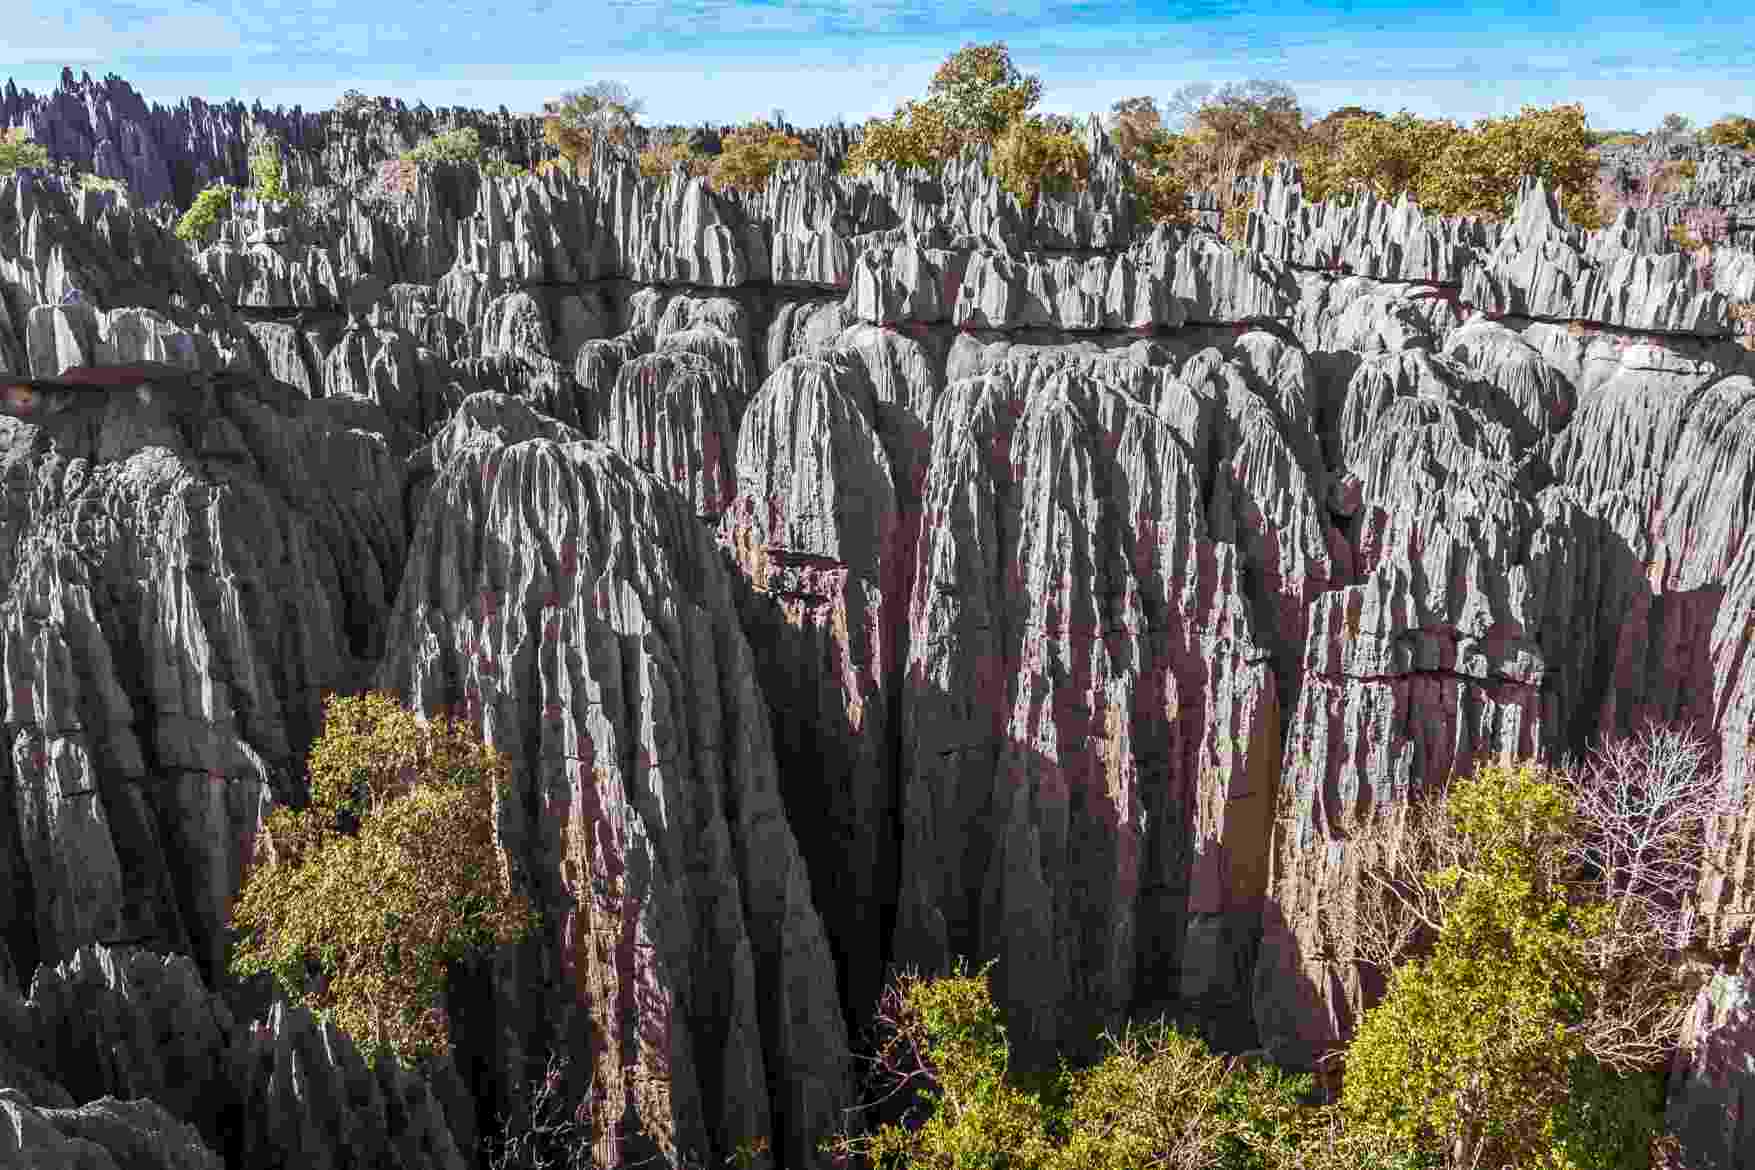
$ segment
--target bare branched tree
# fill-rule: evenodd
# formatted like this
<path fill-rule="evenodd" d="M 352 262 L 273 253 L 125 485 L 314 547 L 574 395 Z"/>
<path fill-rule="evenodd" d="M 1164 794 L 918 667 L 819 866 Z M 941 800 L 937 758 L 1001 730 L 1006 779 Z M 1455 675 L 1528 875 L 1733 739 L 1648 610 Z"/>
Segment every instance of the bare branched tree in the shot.
<path fill-rule="evenodd" d="M 1390 816 L 1377 821 L 1354 838 L 1361 857 L 1360 877 L 1350 922 L 1351 958 L 1386 972 L 1407 957 L 1423 952 L 1435 940 L 1442 925 L 1446 893 L 1431 882 L 1432 874 L 1467 862 L 1465 841 L 1452 828 L 1444 805 L 1447 784 L 1398 806 Z"/>
<path fill-rule="evenodd" d="M 1739 812 L 1724 771 L 1715 763 L 1713 746 L 1693 731 L 1653 726 L 1635 737 L 1603 741 L 1580 767 L 1567 769 L 1568 786 L 1580 823 L 1574 860 L 1615 907 L 1614 929 L 1604 941 L 1610 956 L 1650 947 L 1653 940 L 1670 953 L 1681 953 L 1701 937 L 1705 925 L 1697 914 L 1696 897 L 1706 856 L 1706 838 L 1714 818 Z"/>

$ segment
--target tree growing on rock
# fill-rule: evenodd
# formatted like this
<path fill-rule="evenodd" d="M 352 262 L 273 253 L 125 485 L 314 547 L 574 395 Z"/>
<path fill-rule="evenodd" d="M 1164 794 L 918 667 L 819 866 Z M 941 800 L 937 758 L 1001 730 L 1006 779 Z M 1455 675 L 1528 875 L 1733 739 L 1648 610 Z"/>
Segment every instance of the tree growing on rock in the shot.
<path fill-rule="evenodd" d="M 205 243 L 221 218 L 230 214 L 236 189 L 222 181 L 210 185 L 197 194 L 189 209 L 182 214 L 173 230 L 177 238 L 194 243 Z"/>
<path fill-rule="evenodd" d="M 482 146 L 478 131 L 471 127 L 463 127 L 435 134 L 399 156 L 402 161 L 418 163 L 435 162 L 466 163 L 478 163 L 482 155 Z"/>
<path fill-rule="evenodd" d="M 25 168 L 41 169 L 49 166 L 49 156 L 47 148 L 31 140 L 28 132 L 23 126 L 0 131 L 0 176 Z"/>
<path fill-rule="evenodd" d="M 1529 763 L 1488 765 L 1411 807 L 1395 830 L 1361 834 L 1364 919 L 1377 919 L 1358 931 L 1376 964 L 1391 969 L 1385 999 L 1366 1011 L 1346 1051 L 1342 1102 L 1350 1129 L 1400 1144 L 1439 1165 L 1644 1166 L 1662 1126 L 1662 1069 L 1678 1044 L 1681 1018 L 1695 988 L 1674 967 L 1672 942 L 1645 913 L 1642 888 L 1675 890 L 1687 876 L 1663 866 L 1642 870 L 1618 860 L 1668 833 L 1652 824 L 1682 824 L 1671 799 L 1623 800 L 1613 795 L 1639 786 L 1604 780 L 1612 773 L 1597 765 L 1574 777 Z M 1610 748 L 1609 770 L 1626 763 L 1630 753 Z"/>
<path fill-rule="evenodd" d="M 626 84 L 613 81 L 602 81 L 563 94 L 560 99 L 546 104 L 543 139 L 558 150 L 562 161 L 578 175 L 589 169 L 593 145 L 600 139 L 619 145 L 628 144 L 644 106 L 643 101 L 634 97 Z"/>
<path fill-rule="evenodd" d="M 238 937 L 230 969 L 242 978 L 268 972 L 291 1003 L 331 1014 L 337 1026 L 355 1038 L 371 1063 L 387 1052 L 407 1063 L 442 1054 L 450 1043 L 442 1001 L 450 965 L 522 938 L 537 921 L 526 900 L 511 891 L 507 859 L 495 839 L 495 805 L 507 782 L 506 762 L 465 723 L 444 716 L 424 723 L 384 693 L 326 699 L 324 731 L 309 756 L 310 801 L 303 809 L 278 808 L 267 818 L 231 920 Z"/>
<path fill-rule="evenodd" d="M 1179 224 L 1188 222 L 1187 178 L 1176 162 L 1180 141 L 1166 130 L 1154 99 L 1148 96 L 1119 100 L 1111 109 L 1109 129 L 1127 166 L 1124 176 L 1144 222 Z"/>
<path fill-rule="evenodd" d="M 890 119 L 868 121 L 862 141 L 850 151 L 842 167 L 845 173 L 856 173 L 872 165 L 889 164 L 938 172 L 967 145 L 994 144 L 1012 122 L 1028 113 L 1041 98 L 1040 78 L 1022 74 L 1012 61 L 1004 41 L 987 44 L 967 44 L 944 61 L 933 76 L 926 99 L 904 103 Z"/>
<path fill-rule="evenodd" d="M 672 132 L 665 138 L 650 144 L 638 153 L 638 166 L 642 176 L 651 179 L 659 179 L 670 174 L 675 167 L 681 166 L 690 177 L 699 177 L 709 173 L 712 159 L 695 148 L 687 131 L 678 130 Z"/>
<path fill-rule="evenodd" d="M 725 135 L 720 154 L 712 159 L 707 169 L 710 184 L 717 190 L 752 192 L 762 189 L 776 166 L 786 161 L 809 161 L 818 157 L 815 148 L 765 121 L 760 120 Z"/>
<path fill-rule="evenodd" d="M 874 120 L 866 124 L 863 137 L 848 153 L 843 163 L 843 173 L 854 174 L 873 166 L 888 164 L 905 169 L 921 169 L 935 175 L 941 172 L 945 164 L 958 155 L 967 138 L 952 127 L 942 107 L 928 102 L 908 101 L 888 120 Z"/>
<path fill-rule="evenodd" d="M 940 109 L 948 126 L 971 141 L 993 143 L 1013 121 L 1028 112 L 1040 100 L 1042 85 L 1039 76 L 1023 74 L 1013 63 L 1004 41 L 987 44 L 966 44 L 940 65 L 930 82 L 928 100 Z"/>
<path fill-rule="evenodd" d="M 1011 123 L 996 143 L 992 163 L 993 173 L 1005 189 L 1017 198 L 1026 213 L 1032 208 L 1041 191 L 1064 193 L 1087 182 L 1089 168 L 1089 151 L 1072 133 L 1053 130 L 1040 118 L 1022 116 Z"/>

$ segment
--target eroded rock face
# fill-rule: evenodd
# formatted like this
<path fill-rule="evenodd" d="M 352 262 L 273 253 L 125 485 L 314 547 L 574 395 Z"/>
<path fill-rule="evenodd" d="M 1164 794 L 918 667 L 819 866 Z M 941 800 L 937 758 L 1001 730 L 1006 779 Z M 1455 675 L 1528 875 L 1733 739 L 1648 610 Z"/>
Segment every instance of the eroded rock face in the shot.
<path fill-rule="evenodd" d="M 84 946 L 59 965 L 39 967 L 29 1000 L 0 987 L 0 1011 L 8 1025 L 0 1062 L 20 1069 L 20 1088 L 0 1091 L 0 1109 L 11 1115 L 7 1139 L 22 1143 L 23 1164 L 201 1170 L 228 1164 L 269 1167 L 395 1166 L 463 1170 L 474 1139 L 473 1121 L 449 1065 L 436 1070 L 431 1084 L 385 1060 L 371 1071 L 348 1038 L 305 1012 L 277 1005 L 255 1024 L 240 1020 L 185 956 L 167 958 L 141 948 Z"/>
<path fill-rule="evenodd" d="M 424 167 L 408 194 L 371 193 L 361 181 L 432 122 L 392 107 L 358 119 L 282 117 L 312 211 L 302 218 L 247 202 L 202 245 L 176 241 L 170 216 L 33 175 L 0 180 L 0 379 L 150 359 L 184 372 L 138 392 L 54 392 L 59 413 L 0 419 L 5 707 L 0 822 L 0 936 L 46 1007 L 0 998 L 18 1044 L 0 1044 L 0 1081 L 29 1097 L 0 1105 L 69 1158 L 115 1157 L 148 1101 L 193 1124 L 229 1165 L 455 1165 L 554 1048 L 595 1077 L 600 1165 L 723 1155 L 765 1137 L 783 1166 L 808 1166 L 851 1095 L 848 1043 L 890 965 L 991 960 L 1022 1061 L 1087 1055 L 1099 1028 L 1166 1012 L 1223 1044 L 1306 1065 L 1342 1040 L 1368 993 L 1336 930 L 1357 884 L 1356 831 L 1455 770 L 1514 753 L 1555 757 L 1652 719 L 1699 721 L 1738 765 L 1755 730 L 1755 553 L 1745 543 L 1754 365 L 1728 309 L 1755 296 L 1755 255 L 1727 243 L 1705 264 L 1666 239 L 1677 208 L 1627 214 L 1599 233 L 1577 232 L 1538 183 L 1503 225 L 1428 216 L 1408 200 L 1307 205 L 1294 168 L 1261 183 L 1241 250 L 1205 231 L 1140 224 L 1114 149 L 1093 122 L 1088 189 L 1021 209 L 974 158 L 922 176 L 834 173 L 847 136 L 823 135 L 824 162 L 780 167 L 762 192 L 728 197 L 680 174 L 650 181 L 600 143 L 587 178 L 486 179 L 469 166 Z M 322 693 L 371 684 L 470 714 L 515 765 L 499 833 L 549 927 L 456 988 L 460 1081 L 417 1089 L 299 1014 L 255 1004 L 161 1044 L 135 1016 L 198 1015 L 224 957 L 222 923 L 263 812 L 295 800 Z M 1702 902 L 1722 937 L 1749 919 L 1755 825 L 1718 825 Z M 99 943 L 191 953 L 154 1009 L 118 1006 Z M 107 159 L 139 117 L 112 89 L 102 110 L 53 109 L 59 146 Z M 1704 1055 L 1677 1078 L 1672 1104 L 1693 1128 L 1742 1090 Z M 1695 1052 L 1744 1052 L 1723 997 L 1697 1011 Z M 192 106 L 178 126 L 228 142 L 244 111 Z M 476 119 L 495 152 L 536 147 L 519 119 Z M 255 1111 L 241 1146 L 219 1143 L 212 1100 Z M 27 1019 L 51 1009 L 79 1022 L 64 1053 Z M 1721 160 L 1701 178 L 1736 193 L 1744 172 Z M 130 183 L 168 160 L 126 148 Z"/>
<path fill-rule="evenodd" d="M 532 439 L 504 446 L 485 431 L 451 453 L 428 492 L 379 681 L 402 691 L 419 709 L 459 708 L 480 719 L 486 737 L 513 760 L 514 790 L 499 812 L 501 835 L 516 870 L 557 929 L 501 970 L 501 1063 L 509 1084 L 522 1080 L 524 1047 L 551 1033 L 578 1038 L 595 1074 L 598 1103 L 618 1120 L 599 1153 L 611 1163 L 644 1150 L 669 1158 L 768 1138 L 790 1165 L 815 1165 L 817 1145 L 847 1102 L 849 1065 L 830 952 L 781 798 L 765 703 L 724 570 L 691 503 L 605 445 Z"/>

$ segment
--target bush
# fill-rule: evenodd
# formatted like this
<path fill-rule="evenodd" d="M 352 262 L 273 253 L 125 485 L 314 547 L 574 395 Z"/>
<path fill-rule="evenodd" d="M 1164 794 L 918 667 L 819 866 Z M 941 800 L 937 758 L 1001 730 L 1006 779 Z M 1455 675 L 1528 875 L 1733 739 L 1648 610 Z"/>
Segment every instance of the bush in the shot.
<path fill-rule="evenodd" d="M 1661 1066 L 1676 1037 L 1664 1035 L 1688 996 L 1680 981 L 1642 968 L 1638 951 L 1619 952 L 1616 903 L 1579 868 L 1580 847 L 1601 827 L 1580 818 L 1569 778 L 1534 765 L 1489 764 L 1456 783 L 1442 800 L 1410 811 L 1410 823 L 1427 827 L 1404 840 L 1402 855 L 1419 857 L 1425 872 L 1397 877 L 1368 870 L 1367 885 L 1391 889 L 1416 930 L 1376 933 L 1417 939 L 1414 958 L 1392 969 L 1386 998 L 1365 1012 L 1346 1051 L 1342 1101 L 1348 1128 L 1417 1152 L 1432 1165 L 1640 1166 L 1661 1129 L 1660 1111 L 1634 1107 L 1661 1101 Z"/>
<path fill-rule="evenodd" d="M 284 185 L 284 169 L 278 142 L 268 138 L 261 143 L 250 153 L 249 168 L 252 178 L 252 185 L 247 192 L 250 197 L 269 202 L 287 203 L 296 206 L 303 206 L 303 197 L 290 192 Z"/>
<path fill-rule="evenodd" d="M 755 191 L 762 189 L 776 166 L 785 161 L 814 160 L 817 156 L 816 150 L 795 137 L 776 129 L 764 120 L 726 134 L 721 153 L 712 160 L 708 170 L 710 184 L 717 190 Z"/>
<path fill-rule="evenodd" d="M 174 229 L 174 234 L 180 239 L 191 242 L 204 243 L 208 238 L 210 233 L 221 217 L 230 213 L 236 189 L 222 181 L 210 185 L 198 194 L 190 207 L 180 218 Z"/>
<path fill-rule="evenodd" d="M 400 156 L 400 160 L 418 163 L 433 162 L 478 163 L 481 158 L 482 149 L 478 131 L 471 127 L 464 127 L 435 135 Z"/>
<path fill-rule="evenodd" d="M 676 166 L 682 166 L 690 177 L 699 177 L 709 173 L 712 160 L 695 149 L 690 143 L 686 131 L 677 131 L 667 140 L 653 143 L 640 151 L 637 162 L 641 175 L 649 179 L 660 179 L 670 174 Z"/>
<path fill-rule="evenodd" d="M 278 808 L 268 817 L 231 920 L 240 932 L 230 969 L 243 978 L 270 971 L 290 1002 L 332 1014 L 337 1027 L 353 1036 L 370 1062 L 389 1052 L 405 1063 L 439 1055 L 449 1047 L 449 1027 L 440 1004 L 450 964 L 522 938 L 535 921 L 524 898 L 511 894 L 506 859 L 494 839 L 494 801 L 506 782 L 506 762 L 465 723 L 444 717 L 423 723 L 385 693 L 326 699 L 324 731 L 309 756 L 310 800 L 305 809 Z"/>
<path fill-rule="evenodd" d="M 1544 109 L 1525 106 L 1517 117 L 1483 119 L 1465 133 L 1454 136 L 1423 176 L 1419 195 L 1423 208 L 1444 215 L 1473 215 L 1499 219 L 1509 214 L 1521 180 L 1529 176 L 1539 177 L 1558 195 L 1562 209 L 1573 224 L 1590 230 L 1602 226 L 1596 202 L 1598 160 L 1590 142 L 1582 105 L 1562 105 Z"/>
<path fill-rule="evenodd" d="M 1589 229 L 1602 226 L 1596 156 L 1581 105 L 1546 108 L 1525 107 L 1517 117 L 1483 119 L 1467 130 L 1448 120 L 1427 120 L 1403 111 L 1388 119 L 1366 113 L 1342 119 L 1327 131 L 1339 145 L 1331 151 L 1318 141 L 1307 140 L 1298 154 L 1307 197 L 1318 202 L 1364 187 L 1389 200 L 1410 191 L 1427 214 L 1502 218 L 1510 213 L 1521 182 L 1527 175 L 1540 177 L 1558 194 L 1563 210 L 1574 224 Z"/>
<path fill-rule="evenodd" d="M 23 168 L 42 169 L 49 167 L 49 156 L 47 148 L 30 140 L 26 129 L 20 127 L 0 131 L 0 175 L 8 174 Z"/>
<path fill-rule="evenodd" d="M 1704 132 L 1705 139 L 1709 144 L 1755 150 L 1755 118 L 1738 115 L 1729 115 L 1712 123 Z"/>
<path fill-rule="evenodd" d="M 1070 133 L 1052 131 L 1040 118 L 1028 116 L 1015 119 L 996 142 L 992 159 L 993 174 L 1007 191 L 1017 198 L 1025 211 L 1029 211 L 1042 191 L 1064 193 L 1087 182 L 1089 166 L 1089 152 L 1085 145 Z"/>
<path fill-rule="evenodd" d="M 79 185 L 82 190 L 125 192 L 128 188 L 123 181 L 98 175 L 94 173 L 86 172 L 79 175 Z"/>
<path fill-rule="evenodd" d="M 530 173 L 528 169 L 502 160 L 489 160 L 482 163 L 481 168 L 483 176 L 491 178 L 512 178 L 527 177 Z"/>
<path fill-rule="evenodd" d="M 843 163 L 843 173 L 855 174 L 869 167 L 887 164 L 903 169 L 923 169 L 935 175 L 941 172 L 945 164 L 958 155 L 968 139 L 952 127 L 942 106 L 923 102 L 908 101 L 889 120 L 874 120 L 867 123 L 861 141 L 850 150 Z"/>

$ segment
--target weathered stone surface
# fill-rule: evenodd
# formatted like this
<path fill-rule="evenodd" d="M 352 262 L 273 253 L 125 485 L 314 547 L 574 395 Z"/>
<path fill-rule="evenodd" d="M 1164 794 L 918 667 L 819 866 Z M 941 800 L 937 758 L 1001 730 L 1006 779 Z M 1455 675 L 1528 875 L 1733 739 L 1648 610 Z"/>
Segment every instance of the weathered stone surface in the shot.
<path fill-rule="evenodd" d="M 998 995 L 1014 1013 L 1027 1059 L 1081 1050 L 1102 1026 L 1131 1008 L 1150 1010 L 1207 992 L 1205 978 L 1185 987 L 1177 977 L 1198 922 L 1235 916 L 1245 927 L 1260 911 L 1278 736 L 1274 676 L 1241 596 L 1236 549 L 1211 540 L 1201 514 L 1199 473 L 1170 427 L 1093 372 L 1041 370 L 1026 361 L 948 386 L 933 416 L 933 444 L 916 563 L 902 713 L 902 851 L 896 958 L 938 967 L 955 955 L 995 956 Z M 1219 986 L 1217 1007 L 1236 989 L 1208 964 L 1195 964 Z"/>
<path fill-rule="evenodd" d="M 1 578 L 9 800 L 0 815 L 13 823 L 31 889 L 11 926 L 13 951 L 28 968 L 91 941 L 134 941 L 196 952 L 212 971 L 222 963 L 221 921 L 266 792 L 296 793 L 295 763 L 311 740 L 321 688 L 349 687 L 378 652 L 404 545 L 400 471 L 379 435 L 333 427 L 287 392 L 243 375 L 193 375 L 154 383 L 146 394 L 86 392 L 77 407 L 36 425 L 0 418 L 8 469 Z"/>
<path fill-rule="evenodd" d="M 877 393 L 862 361 L 842 355 L 836 359 L 792 358 L 771 376 L 744 419 L 737 455 L 738 495 L 719 530 L 749 588 L 740 608 L 742 623 L 757 651 L 758 675 L 772 710 L 783 797 L 811 872 L 813 889 L 834 946 L 842 1004 L 875 1004 L 883 972 L 884 913 L 896 880 L 893 725 L 911 548 L 905 538 L 897 484 L 879 432 Z"/>
<path fill-rule="evenodd" d="M 1352 832 L 1458 767 L 1514 752 L 1554 757 L 1651 719 L 1699 721 L 1739 764 L 1755 731 L 1755 550 L 1747 542 L 1754 357 L 1732 334 L 1727 305 L 1755 294 L 1755 263 L 1735 232 L 1706 261 L 1669 241 L 1677 200 L 1583 234 L 1532 184 L 1506 225 L 1428 216 L 1406 199 L 1308 205 L 1290 168 L 1261 183 L 1242 251 L 1220 242 L 1211 198 L 1195 230 L 1142 224 L 1116 151 L 1093 122 L 1088 188 L 1021 208 L 974 153 L 940 173 L 837 174 L 849 134 L 816 134 L 823 160 L 779 167 L 760 192 L 727 195 L 676 175 L 652 181 L 601 143 L 585 178 L 486 179 L 472 166 L 426 165 L 404 196 L 373 188 L 374 169 L 440 123 L 392 104 L 353 119 L 198 105 L 143 113 L 116 87 L 66 81 L 56 98 L 0 97 L 62 151 L 173 189 L 234 166 L 248 122 L 286 130 L 302 215 L 241 199 L 205 246 L 174 238 L 175 212 L 29 175 L 0 180 L 0 374 L 153 359 L 191 372 L 168 391 L 52 392 L 72 413 L 0 421 L 6 701 L 0 791 L 0 938 L 26 972 L 97 942 L 146 941 L 218 970 L 222 916 L 265 806 L 294 800 L 321 693 L 380 682 L 425 707 L 472 704 L 518 778 L 499 828 L 551 928 L 457 992 L 460 1069 L 431 1099 L 356 1066 L 342 1040 L 288 1012 L 237 1045 L 230 1101 L 262 1118 L 239 1165 L 450 1165 L 551 1048 L 575 1055 L 620 1124 L 596 1151 L 604 1166 L 771 1137 L 787 1166 L 806 1165 L 848 1094 L 847 1026 L 861 1023 L 886 964 L 992 958 L 1022 1059 L 1078 1053 L 1100 1025 L 1167 1012 L 1223 1043 L 1306 1063 L 1344 1036 L 1368 989 L 1329 957 L 1357 875 Z M 1701 902 L 1721 942 L 1755 915 L 1755 824 L 1718 825 Z M 158 1091 L 69 1080 L 29 1044 L 0 1047 L 0 1080 L 31 1095 L 33 1116 L 110 1095 L 174 1104 Z M 74 1058 L 163 1081 L 119 1007 L 80 1028 L 127 1041 Z M 500 158 L 540 155 L 536 120 L 462 113 Z M 1743 191 L 1742 162 L 1703 152 L 1699 188 Z M 23 1036 L 24 1000 L 0 995 L 0 1023 Z"/>
<path fill-rule="evenodd" d="M 726 575 L 692 504 L 606 446 L 535 439 L 502 447 L 486 435 L 452 453 L 430 488 L 379 678 L 424 710 L 440 705 L 468 711 L 513 763 L 514 790 L 501 812 L 500 830 L 515 870 L 552 923 L 530 964 L 508 957 L 500 975 L 502 1026 L 493 1059 L 510 1084 L 521 1078 L 526 1048 L 555 1033 L 585 1038 L 599 1101 L 625 1122 L 604 1140 L 671 1156 L 770 1137 L 789 1165 L 816 1165 L 816 1146 L 847 1102 L 849 1061 L 828 946 L 780 796 L 768 717 Z"/>
<path fill-rule="evenodd" d="M 10 1066 L 23 1070 L 21 1097 L 0 1106 L 33 1105 L 35 1118 L 66 1138 L 87 1141 L 108 1152 L 118 1170 L 140 1167 L 205 1168 L 226 1164 L 270 1168 L 410 1167 L 464 1170 L 474 1134 L 473 1118 L 440 1102 L 438 1092 L 456 1073 L 443 1062 L 431 1085 L 387 1059 L 370 1071 L 350 1040 L 305 1012 L 276 1002 L 259 1022 L 240 1021 L 222 998 L 208 991 L 193 963 L 185 956 L 165 957 L 139 947 L 83 946 L 55 967 L 39 966 L 28 1001 L 0 988 L 0 1014 L 6 1017 Z M 18 1165 L 39 1166 L 61 1146 L 31 1124 L 41 1151 Z M 30 1120 L 14 1109 L 14 1126 Z"/>
<path fill-rule="evenodd" d="M 1755 983 L 1755 947 L 1744 947 L 1739 967 L 1733 972 L 1718 972 L 1698 994 L 1684 1028 L 1683 1048 L 1670 1069 L 1667 1123 L 1680 1139 L 1692 1165 L 1715 1166 L 1736 1170 L 1749 1166 L 1755 1150 L 1755 1003 L 1751 1003 L 1751 990 Z"/>

